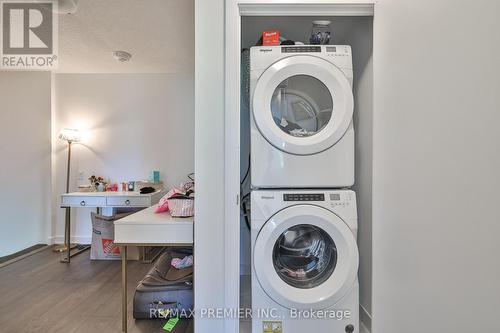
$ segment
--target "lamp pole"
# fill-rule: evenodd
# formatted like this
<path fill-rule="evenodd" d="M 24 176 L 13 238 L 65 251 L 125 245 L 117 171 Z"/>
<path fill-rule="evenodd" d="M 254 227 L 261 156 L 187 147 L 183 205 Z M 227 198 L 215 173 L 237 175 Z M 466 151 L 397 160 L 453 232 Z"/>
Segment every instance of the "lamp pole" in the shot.
<path fill-rule="evenodd" d="M 71 212 L 70 207 L 66 207 L 65 216 L 65 238 L 64 243 L 65 249 L 67 253 L 65 258 L 62 261 L 70 263 L 71 254 L 70 252 L 72 247 L 71 244 L 70 235 L 71 222 L 70 224 L 71 219 L 70 214 Z M 72 140 L 68 140 L 68 153 L 67 166 L 66 189 L 66 193 L 69 193 L 70 170 L 71 156 Z"/>
<path fill-rule="evenodd" d="M 66 194 L 69 193 L 70 183 L 71 160 L 72 144 L 81 140 L 81 134 L 78 129 L 70 128 L 65 128 L 60 131 L 59 138 L 60 139 L 67 142 L 68 146 L 67 164 L 66 185 Z M 70 254 L 71 249 L 77 247 L 76 243 L 72 246 L 71 241 L 70 225 L 71 221 L 71 212 L 69 207 L 66 207 L 65 216 L 64 244 L 53 247 L 55 252 L 67 252 L 66 258 L 64 258 L 60 261 L 68 263 L 70 262 L 71 252 Z"/>
<path fill-rule="evenodd" d="M 66 186 L 66 193 L 69 193 L 69 189 L 70 173 L 71 152 L 72 145 L 72 141 L 70 140 L 68 140 L 68 152 L 67 165 L 67 169 Z"/>
<path fill-rule="evenodd" d="M 62 260 L 65 262 L 70 262 L 70 250 L 77 245 L 72 246 L 70 242 L 70 217 L 71 211 L 69 207 L 65 207 L 65 225 L 64 240 L 64 244 L 54 247 L 54 251 L 61 253 L 67 251 L 67 257 Z M 64 193 L 69 193 L 70 172 L 71 168 L 71 152 L 73 140 L 67 140 L 68 144 L 67 166 L 66 185 L 66 192 Z"/>

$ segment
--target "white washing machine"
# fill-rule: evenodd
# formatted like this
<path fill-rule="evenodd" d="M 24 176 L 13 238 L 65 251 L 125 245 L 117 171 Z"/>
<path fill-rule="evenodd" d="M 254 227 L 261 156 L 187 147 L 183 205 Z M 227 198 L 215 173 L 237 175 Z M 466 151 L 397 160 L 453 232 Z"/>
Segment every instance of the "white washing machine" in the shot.
<path fill-rule="evenodd" d="M 344 45 L 327 45 L 323 46 L 292 46 L 252 47 L 250 51 L 250 83 L 251 123 L 251 180 L 253 188 L 329 188 L 348 187 L 354 184 L 354 131 L 352 123 L 354 105 L 352 87 L 353 73 L 351 47 Z"/>
<path fill-rule="evenodd" d="M 259 190 L 251 193 L 252 285 L 252 333 L 270 332 L 293 333 L 313 332 L 318 333 L 359 333 L 359 288 L 358 277 L 357 216 L 355 192 L 348 190 Z"/>

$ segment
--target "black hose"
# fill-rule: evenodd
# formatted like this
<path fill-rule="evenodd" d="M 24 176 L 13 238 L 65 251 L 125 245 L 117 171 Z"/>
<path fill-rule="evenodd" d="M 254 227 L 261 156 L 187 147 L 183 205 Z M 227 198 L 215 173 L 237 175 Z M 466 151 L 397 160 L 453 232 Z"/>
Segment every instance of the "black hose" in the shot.
<path fill-rule="evenodd" d="M 249 154 L 248 159 L 248 163 L 246 172 L 243 179 L 241 180 L 240 185 L 243 185 L 249 174 L 250 170 L 250 162 L 251 164 L 250 160 L 251 156 Z"/>
<path fill-rule="evenodd" d="M 249 221 L 246 207 L 246 203 L 242 200 L 242 205 L 244 214 L 243 214 L 245 219 L 246 225 L 249 231 L 250 230 L 251 230 L 250 222 Z"/>

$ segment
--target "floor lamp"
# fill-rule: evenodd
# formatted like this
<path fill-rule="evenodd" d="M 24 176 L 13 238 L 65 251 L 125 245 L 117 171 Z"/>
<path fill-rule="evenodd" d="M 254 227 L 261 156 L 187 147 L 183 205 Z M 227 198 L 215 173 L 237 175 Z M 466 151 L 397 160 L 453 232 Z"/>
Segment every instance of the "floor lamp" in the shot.
<path fill-rule="evenodd" d="M 66 192 L 64 193 L 69 193 L 70 171 L 71 156 L 71 152 L 72 144 L 80 141 L 81 137 L 81 133 L 76 129 L 65 128 L 61 131 L 59 135 L 59 139 L 66 141 L 68 144 L 67 169 L 66 178 Z M 68 251 L 68 247 L 72 248 L 76 247 L 76 244 L 70 244 L 70 210 L 69 206 L 66 210 L 65 220 L 65 224 L 64 245 L 59 245 L 54 247 L 54 251 L 61 252 Z"/>

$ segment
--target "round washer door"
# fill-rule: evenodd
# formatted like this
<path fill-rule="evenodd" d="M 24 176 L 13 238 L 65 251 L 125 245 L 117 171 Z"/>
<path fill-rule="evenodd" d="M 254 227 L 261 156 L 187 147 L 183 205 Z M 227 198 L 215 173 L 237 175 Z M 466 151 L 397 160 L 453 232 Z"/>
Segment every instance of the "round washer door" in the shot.
<path fill-rule="evenodd" d="M 352 120 L 354 103 L 351 85 L 342 71 L 330 62 L 314 56 L 293 56 L 281 60 L 275 63 L 266 70 L 257 81 L 253 97 L 253 116 L 258 129 L 267 141 L 278 149 L 291 154 L 300 155 L 309 155 L 321 152 L 329 148 L 342 138 Z"/>
<path fill-rule="evenodd" d="M 342 219 L 329 210 L 313 205 L 296 205 L 282 210 L 270 218 L 262 228 L 257 237 L 253 253 L 254 259 L 254 269 L 259 283 L 267 295 L 282 306 L 291 309 L 322 309 L 335 305 L 352 288 L 357 276 L 359 257 L 356 241 L 350 229 Z"/>

